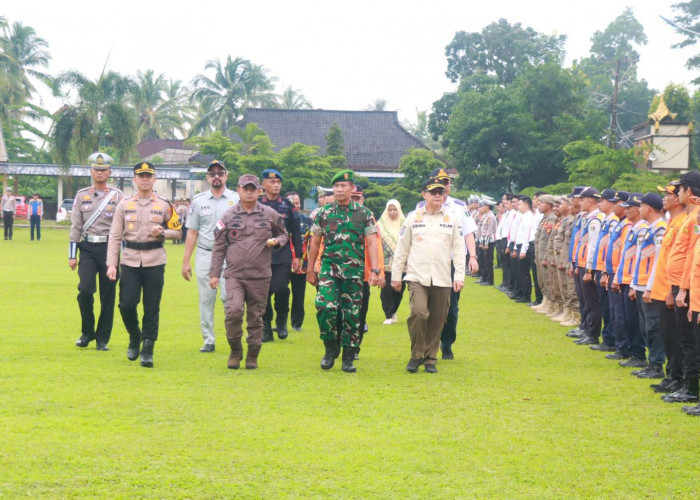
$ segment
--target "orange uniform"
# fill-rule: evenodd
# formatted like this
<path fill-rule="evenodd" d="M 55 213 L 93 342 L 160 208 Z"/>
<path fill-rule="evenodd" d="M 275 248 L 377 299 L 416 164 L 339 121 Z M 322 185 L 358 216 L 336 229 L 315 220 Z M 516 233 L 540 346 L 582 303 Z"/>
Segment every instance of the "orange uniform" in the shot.
<path fill-rule="evenodd" d="M 651 299 L 656 300 L 665 301 L 671 289 L 671 285 L 669 273 L 670 254 L 687 218 L 687 215 L 684 211 L 672 218 L 665 233 L 659 254 L 656 258 L 655 265 L 655 277 L 651 291 Z"/>

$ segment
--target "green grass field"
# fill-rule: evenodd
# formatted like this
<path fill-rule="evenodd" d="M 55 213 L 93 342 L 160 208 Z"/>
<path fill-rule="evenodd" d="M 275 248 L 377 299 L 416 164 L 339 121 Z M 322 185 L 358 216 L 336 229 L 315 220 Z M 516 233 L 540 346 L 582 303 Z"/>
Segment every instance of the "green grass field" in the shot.
<path fill-rule="evenodd" d="M 196 284 L 185 282 L 179 274 L 183 246 L 166 245 L 169 255 L 154 369 L 148 370 L 126 359 L 127 336 L 117 311 L 110 352 L 78 348 L 77 274 L 67 268 L 67 230 L 45 230 L 42 242 L 30 242 L 27 229 L 16 229 L 14 241 L 0 243 L 0 435 L 0 497 L 215 498 L 332 497 L 340 498 L 591 497 L 690 497 L 697 493 L 700 421 L 682 414 L 679 405 L 663 404 L 644 382 L 588 348 L 575 346 L 564 335 L 566 329 L 493 290 L 468 283 L 463 293 L 454 362 L 438 361 L 438 375 L 405 372 L 410 346 L 405 325 L 407 301 L 400 307 L 398 324 L 384 327 L 378 293 L 373 291 L 367 333 L 356 375 L 319 369 L 322 352 L 309 288 L 304 331 L 262 347 L 259 371 L 226 370 L 227 354 L 220 303 L 217 318 L 218 350 L 212 355 L 201 354 Z"/>

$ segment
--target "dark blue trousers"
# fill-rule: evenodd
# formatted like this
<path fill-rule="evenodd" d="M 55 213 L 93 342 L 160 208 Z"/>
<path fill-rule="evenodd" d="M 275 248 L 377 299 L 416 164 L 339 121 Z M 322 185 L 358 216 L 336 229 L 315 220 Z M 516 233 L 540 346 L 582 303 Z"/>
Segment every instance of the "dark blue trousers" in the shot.
<path fill-rule="evenodd" d="M 625 333 L 629 348 L 629 355 L 641 359 L 646 359 L 645 345 L 640 328 L 638 307 L 637 300 L 630 300 L 629 295 L 630 285 L 621 285 L 621 294 L 623 295 L 624 303 L 625 329 Z"/>
<path fill-rule="evenodd" d="M 611 328 L 613 332 L 614 339 L 614 343 L 609 345 L 614 345 L 616 349 L 616 353 L 629 358 L 629 345 L 626 332 L 624 302 L 624 296 L 619 292 L 611 292 L 609 294 L 610 315 L 611 321 Z"/>
<path fill-rule="evenodd" d="M 611 310 L 608 290 L 600 285 L 600 283 L 603 273 L 600 271 L 595 271 L 595 280 L 600 306 L 600 310 L 602 317 L 603 324 L 602 333 L 602 339 L 604 344 L 611 346 L 615 345 L 615 336 L 613 332 L 613 327 L 611 317 Z"/>

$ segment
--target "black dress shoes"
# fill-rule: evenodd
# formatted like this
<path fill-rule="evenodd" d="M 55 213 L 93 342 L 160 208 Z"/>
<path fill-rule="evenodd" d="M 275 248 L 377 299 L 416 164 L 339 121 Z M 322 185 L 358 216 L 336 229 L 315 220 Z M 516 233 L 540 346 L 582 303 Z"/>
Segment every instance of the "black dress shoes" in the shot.
<path fill-rule="evenodd" d="M 437 369 L 435 364 L 433 363 L 429 363 L 431 364 L 425 364 L 424 367 L 426 373 L 437 373 Z"/>
<path fill-rule="evenodd" d="M 650 387 L 654 392 L 661 393 L 671 393 L 680 390 L 683 386 L 682 380 L 665 378 L 658 384 L 651 384 Z"/>
<path fill-rule="evenodd" d="M 598 338 L 594 338 L 583 335 L 579 340 L 574 341 L 575 344 L 580 345 L 595 345 L 599 344 Z"/>
<path fill-rule="evenodd" d="M 646 368 L 648 365 L 647 361 L 644 359 L 633 357 L 631 357 L 625 361 L 620 361 L 619 366 L 623 367 L 642 368 Z"/>
<path fill-rule="evenodd" d="M 601 343 L 597 345 L 591 345 L 589 349 L 601 352 L 613 352 L 615 351 L 615 347 L 604 343 Z"/>
<path fill-rule="evenodd" d="M 92 340 L 94 340 L 94 338 L 90 336 L 86 335 L 81 335 L 81 336 L 76 342 L 76 346 L 79 347 L 83 348 L 87 347 Z"/>
<path fill-rule="evenodd" d="M 101 351 L 110 351 L 107 345 L 108 344 L 98 343 L 96 347 L 96 350 Z"/>
<path fill-rule="evenodd" d="M 200 347 L 200 352 L 205 353 L 210 353 L 215 351 L 215 344 L 205 344 L 201 349 Z"/>
<path fill-rule="evenodd" d="M 421 365 L 423 364 L 423 359 L 417 359 L 411 358 L 408 363 L 406 367 L 407 372 L 416 373 Z"/>

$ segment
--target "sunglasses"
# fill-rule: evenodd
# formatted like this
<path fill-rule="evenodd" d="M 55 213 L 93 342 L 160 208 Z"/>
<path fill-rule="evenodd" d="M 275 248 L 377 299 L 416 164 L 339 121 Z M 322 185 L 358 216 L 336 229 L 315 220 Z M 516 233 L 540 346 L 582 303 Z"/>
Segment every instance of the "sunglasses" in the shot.
<path fill-rule="evenodd" d="M 443 189 L 437 188 L 429 191 L 430 194 L 434 196 L 440 196 L 444 195 L 446 191 Z"/>
<path fill-rule="evenodd" d="M 217 177 L 221 177 L 222 178 L 226 175 L 226 171 L 211 171 L 207 173 L 208 176 L 213 178 Z"/>

